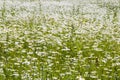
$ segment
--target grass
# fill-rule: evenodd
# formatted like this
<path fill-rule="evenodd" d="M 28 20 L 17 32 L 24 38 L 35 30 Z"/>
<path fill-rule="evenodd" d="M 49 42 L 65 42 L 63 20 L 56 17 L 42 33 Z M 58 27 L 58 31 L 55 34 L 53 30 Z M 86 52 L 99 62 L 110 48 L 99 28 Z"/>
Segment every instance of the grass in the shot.
<path fill-rule="evenodd" d="M 2 5 L 0 9 L 1 16 L 0 17 L 0 80 L 82 80 L 97 80 L 119 80 L 120 78 L 120 40 L 119 31 L 120 33 L 119 25 L 120 27 L 119 20 L 119 5 L 110 5 L 110 3 L 100 2 L 99 4 L 95 4 L 99 2 L 90 3 L 97 6 L 98 10 L 105 9 L 106 11 L 102 13 L 100 11 L 91 13 L 92 7 L 90 11 L 89 5 L 84 7 L 83 5 L 87 5 L 82 2 L 75 5 L 69 2 L 67 6 L 65 5 L 55 5 L 61 2 L 60 0 L 56 1 L 51 0 L 51 2 L 55 3 L 54 7 L 48 6 L 50 1 L 44 1 L 34 0 L 29 1 L 19 0 L 14 2 L 5 0 L 0 2 Z M 106 4 L 108 6 L 103 6 Z M 68 1 L 63 2 L 64 3 Z M 86 2 L 89 3 L 91 2 Z"/>

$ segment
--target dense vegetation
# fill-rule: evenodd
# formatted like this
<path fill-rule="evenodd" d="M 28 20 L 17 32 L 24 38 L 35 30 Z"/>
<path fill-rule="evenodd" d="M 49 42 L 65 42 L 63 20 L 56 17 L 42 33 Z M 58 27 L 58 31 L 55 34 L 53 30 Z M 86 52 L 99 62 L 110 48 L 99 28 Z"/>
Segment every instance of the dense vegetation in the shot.
<path fill-rule="evenodd" d="M 119 0 L 107 0 L 103 1 L 99 0 L 84 0 L 86 1 L 78 0 L 73 0 L 75 1 L 69 0 L 38 0 L 0 0 L 0 80 L 120 80 L 120 22 L 120 7 Z"/>

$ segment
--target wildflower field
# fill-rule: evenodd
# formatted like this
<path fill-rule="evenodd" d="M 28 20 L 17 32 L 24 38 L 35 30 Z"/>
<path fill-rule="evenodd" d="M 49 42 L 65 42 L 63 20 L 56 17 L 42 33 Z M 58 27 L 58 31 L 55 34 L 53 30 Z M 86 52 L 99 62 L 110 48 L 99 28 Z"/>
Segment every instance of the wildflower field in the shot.
<path fill-rule="evenodd" d="M 0 0 L 0 80 L 120 80 L 120 0 Z"/>

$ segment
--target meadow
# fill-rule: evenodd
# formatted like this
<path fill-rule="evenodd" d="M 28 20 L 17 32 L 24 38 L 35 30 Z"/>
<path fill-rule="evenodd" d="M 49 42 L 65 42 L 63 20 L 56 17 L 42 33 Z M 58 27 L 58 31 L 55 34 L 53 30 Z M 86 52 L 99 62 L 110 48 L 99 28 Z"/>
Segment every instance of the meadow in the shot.
<path fill-rule="evenodd" d="M 120 80 L 120 0 L 0 0 L 0 80 Z"/>

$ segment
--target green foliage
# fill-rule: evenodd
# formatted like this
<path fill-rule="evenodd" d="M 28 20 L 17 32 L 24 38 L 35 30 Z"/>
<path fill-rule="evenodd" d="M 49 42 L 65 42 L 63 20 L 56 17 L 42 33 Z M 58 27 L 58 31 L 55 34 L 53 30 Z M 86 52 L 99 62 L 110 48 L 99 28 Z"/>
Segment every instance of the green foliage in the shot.
<path fill-rule="evenodd" d="M 107 6 L 107 13 L 103 16 L 101 20 L 98 19 L 99 15 L 96 17 L 92 17 L 93 14 L 91 12 L 91 18 L 85 17 L 90 13 L 81 12 L 81 5 L 73 5 L 70 10 L 64 12 L 64 10 L 57 13 L 57 9 L 51 13 L 45 14 L 43 3 L 38 0 L 30 0 L 27 4 L 33 3 L 38 1 L 38 5 L 36 5 L 29 9 L 24 5 L 20 6 L 21 5 L 9 7 L 5 5 L 8 5 L 7 1 L 3 2 L 2 8 L 0 8 L 1 14 L 0 23 L 0 80 L 80 80 L 80 78 L 87 80 L 120 80 L 120 41 L 119 37 L 120 37 L 119 33 L 120 31 L 118 21 L 119 23 L 118 13 L 120 8 L 115 8 L 113 9 L 111 5 Z M 23 4 L 24 0 L 21 1 L 17 0 Z M 110 22 L 111 16 L 113 17 Z M 64 5 L 62 9 L 65 9 Z M 109 14 L 112 10 L 112 14 Z M 56 0 L 59 1 L 61 0 Z"/>

